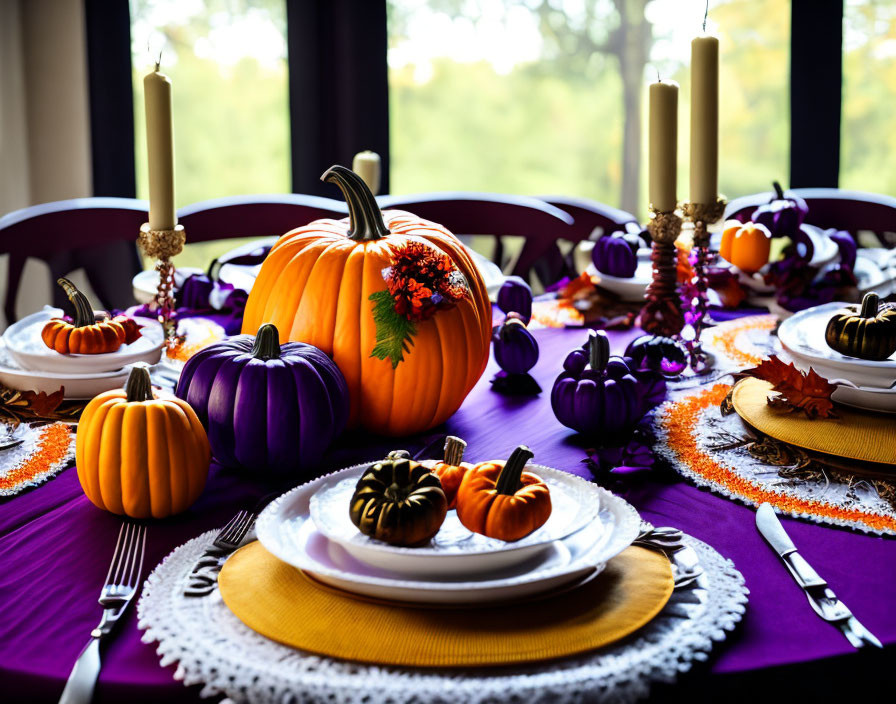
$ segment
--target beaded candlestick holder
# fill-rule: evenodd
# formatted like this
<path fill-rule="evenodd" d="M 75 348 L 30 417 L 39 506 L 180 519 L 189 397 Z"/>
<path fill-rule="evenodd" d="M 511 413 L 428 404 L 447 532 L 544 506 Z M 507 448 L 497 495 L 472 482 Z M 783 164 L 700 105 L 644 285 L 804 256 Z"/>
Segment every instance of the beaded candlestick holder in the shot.
<path fill-rule="evenodd" d="M 677 251 L 675 242 L 681 231 L 682 219 L 672 211 L 658 211 L 651 206 L 653 217 L 648 223 L 647 228 L 653 241 L 651 259 L 653 266 L 653 278 L 647 288 L 645 295 L 646 302 L 638 317 L 638 325 L 647 332 L 654 335 L 669 337 L 677 336 L 685 325 L 677 284 Z"/>
<path fill-rule="evenodd" d="M 154 300 L 158 319 L 164 328 L 166 343 L 169 347 L 174 344 L 175 328 L 172 318 L 174 307 L 174 266 L 170 259 L 182 251 L 185 241 L 185 232 L 183 226 L 178 224 L 173 229 L 159 230 L 152 230 L 148 222 L 141 226 L 138 238 L 138 245 L 146 256 L 157 260 L 156 269 L 159 274 L 159 282 Z"/>
<path fill-rule="evenodd" d="M 708 285 L 706 272 L 709 256 L 709 243 L 710 239 L 709 226 L 718 221 L 723 215 L 727 202 L 721 195 L 715 202 L 710 204 L 690 203 L 682 203 L 682 211 L 686 219 L 693 223 L 693 246 L 695 251 L 693 284 L 696 290 L 696 295 L 693 303 L 694 311 L 692 324 L 693 338 L 683 341 L 688 353 L 689 367 L 694 374 L 708 373 L 712 368 L 712 361 L 702 348 L 701 337 L 708 305 L 707 296 Z"/>

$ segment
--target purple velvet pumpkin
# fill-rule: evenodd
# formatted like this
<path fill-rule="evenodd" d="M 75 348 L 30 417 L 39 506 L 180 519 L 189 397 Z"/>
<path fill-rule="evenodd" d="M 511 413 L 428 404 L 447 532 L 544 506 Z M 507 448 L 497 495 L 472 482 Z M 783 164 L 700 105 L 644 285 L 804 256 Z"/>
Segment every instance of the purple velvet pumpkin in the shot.
<path fill-rule="evenodd" d="M 509 374 L 526 374 L 536 363 L 539 356 L 539 349 L 537 341 L 528 329 L 519 314 L 513 312 L 508 314 L 506 320 L 500 325 L 495 327 L 492 335 L 494 355 L 499 366 Z"/>
<path fill-rule="evenodd" d="M 207 309 L 210 307 L 209 303 L 210 295 L 214 288 L 214 283 L 207 274 L 193 274 L 186 279 L 176 293 L 176 307 L 196 310 Z"/>
<path fill-rule="evenodd" d="M 528 283 L 518 276 L 508 276 L 498 292 L 496 301 L 499 309 L 506 314 L 513 312 L 518 313 L 526 325 L 531 320 L 533 298 L 531 288 Z"/>
<path fill-rule="evenodd" d="M 643 335 L 630 342 L 625 351 L 625 356 L 630 358 L 637 369 L 647 369 L 671 377 L 676 377 L 686 368 L 687 362 L 684 349 L 674 340 L 668 337 L 649 335 Z"/>
<path fill-rule="evenodd" d="M 297 342 L 280 345 L 277 328 L 265 323 L 255 335 L 239 335 L 202 349 L 185 364 L 175 394 L 190 404 L 207 430 L 212 453 L 219 462 L 227 466 L 240 466 L 254 472 L 294 476 L 315 467 L 332 441 L 345 427 L 348 419 L 349 395 L 344 377 L 333 361 L 317 347 Z"/>
<path fill-rule="evenodd" d="M 637 252 L 641 241 L 637 234 L 616 232 L 602 237 L 597 242 L 592 251 L 592 261 L 599 272 L 611 276 L 619 278 L 630 278 L 634 276 L 637 266 Z"/>
<path fill-rule="evenodd" d="M 593 332 L 585 346 L 570 353 L 564 362 L 564 370 L 555 381 L 551 395 L 551 403 L 555 415 L 562 424 L 589 436 L 600 439 L 609 439 L 634 427 L 644 414 L 645 406 L 644 392 L 628 362 L 620 356 L 610 356 L 609 338 L 604 331 Z"/>
<path fill-rule="evenodd" d="M 780 184 L 776 180 L 773 184 L 775 195 L 768 203 L 761 206 L 755 210 L 750 218 L 752 222 L 761 224 L 768 228 L 773 237 L 787 236 L 792 237 L 796 234 L 802 224 L 808 212 L 808 205 L 804 199 L 792 193 L 786 197 Z M 811 255 L 807 258 L 811 259 Z"/>

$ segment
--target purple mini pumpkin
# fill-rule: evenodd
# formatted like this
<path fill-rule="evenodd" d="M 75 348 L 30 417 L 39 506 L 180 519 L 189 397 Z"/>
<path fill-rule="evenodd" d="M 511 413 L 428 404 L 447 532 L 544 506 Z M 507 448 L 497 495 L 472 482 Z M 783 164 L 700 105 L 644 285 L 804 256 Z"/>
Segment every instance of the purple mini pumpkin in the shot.
<path fill-rule="evenodd" d="M 619 278 L 630 278 L 634 276 L 637 266 L 637 253 L 640 243 L 640 237 L 634 233 L 616 232 L 599 238 L 592 251 L 592 260 L 597 270 L 603 274 Z"/>
<path fill-rule="evenodd" d="M 528 283 L 518 276 L 508 276 L 498 292 L 496 301 L 499 309 L 506 314 L 513 312 L 518 313 L 526 325 L 530 321 L 532 313 L 532 304 L 533 298 L 531 288 Z"/>
<path fill-rule="evenodd" d="M 765 226 L 774 237 L 786 236 L 793 237 L 797 234 L 808 212 L 808 205 L 804 199 L 792 193 L 786 197 L 780 184 L 776 180 L 773 184 L 775 194 L 769 202 L 757 208 L 750 217 L 751 221 Z"/>
<path fill-rule="evenodd" d="M 552 389 L 551 402 L 555 416 L 562 424 L 589 436 L 601 439 L 608 439 L 634 427 L 644 414 L 645 408 L 644 390 L 640 387 L 638 379 L 626 360 L 617 356 L 610 356 L 609 338 L 604 331 L 593 332 L 583 348 L 572 351 L 564 362 L 564 372 L 557 378 Z"/>
<path fill-rule="evenodd" d="M 495 327 L 492 335 L 494 355 L 499 366 L 509 374 L 526 374 L 536 363 L 539 356 L 539 349 L 538 344 L 534 337 L 526 327 L 520 315 L 514 312 L 508 314 L 506 320 L 500 325 Z"/>
<path fill-rule="evenodd" d="M 668 337 L 649 335 L 643 335 L 631 341 L 625 351 L 625 356 L 631 358 L 635 368 L 652 370 L 669 377 L 677 377 L 687 366 L 685 351 L 676 341 Z"/>
<path fill-rule="evenodd" d="M 272 324 L 264 324 L 255 335 L 239 335 L 202 349 L 185 364 L 175 394 L 190 404 L 207 430 L 212 453 L 219 462 L 227 466 L 240 466 L 254 472 L 294 476 L 315 467 L 332 441 L 345 427 L 348 419 L 349 395 L 344 377 L 333 361 L 317 347 L 297 342 L 280 345 L 278 331 Z"/>

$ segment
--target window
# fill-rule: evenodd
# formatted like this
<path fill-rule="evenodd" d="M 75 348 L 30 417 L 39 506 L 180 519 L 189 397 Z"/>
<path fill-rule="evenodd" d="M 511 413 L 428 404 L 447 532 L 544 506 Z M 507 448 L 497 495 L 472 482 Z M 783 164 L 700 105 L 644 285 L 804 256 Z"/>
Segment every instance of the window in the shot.
<path fill-rule="evenodd" d="M 290 192 L 290 136 L 285 4 L 282 0 L 246 0 L 228 1 L 131 0 L 131 11 L 137 196 L 148 199 L 143 79 L 161 49 L 162 71 L 171 77 L 173 88 L 176 205 L 180 207 L 206 199 L 239 194 Z M 202 251 L 185 251 L 178 259 L 179 266 L 206 266 L 211 258 L 239 244 L 235 240 L 193 246 Z"/>
<path fill-rule="evenodd" d="M 559 193 L 584 196 L 646 216 L 646 86 L 658 72 L 680 82 L 679 197 L 687 198 L 690 39 L 701 31 L 704 1 L 588 0 L 560 3 L 547 0 L 459 0 L 436 3 L 423 0 L 389 0 L 390 117 L 393 193 L 461 189 L 533 194 Z M 790 4 L 766 0 L 719 0 L 710 4 L 710 27 L 722 41 L 721 73 L 720 190 L 731 197 L 768 189 L 772 180 L 788 178 L 788 68 Z"/>
<path fill-rule="evenodd" d="M 893 164 L 893 156 L 896 152 L 896 133 L 893 129 L 893 110 L 896 103 L 896 3 L 870 0 L 847 0 L 844 9 L 844 42 L 843 71 L 844 87 L 842 111 L 840 187 L 896 195 L 896 169 Z"/>

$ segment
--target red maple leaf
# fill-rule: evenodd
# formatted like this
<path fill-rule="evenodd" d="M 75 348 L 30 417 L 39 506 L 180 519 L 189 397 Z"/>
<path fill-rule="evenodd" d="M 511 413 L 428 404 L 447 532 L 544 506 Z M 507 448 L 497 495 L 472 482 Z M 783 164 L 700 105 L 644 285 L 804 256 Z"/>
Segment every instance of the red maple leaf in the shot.
<path fill-rule="evenodd" d="M 43 391 L 37 393 L 30 391 L 22 392 L 22 396 L 28 403 L 33 414 L 39 417 L 51 417 L 62 402 L 64 398 L 64 387 L 49 395 Z"/>
<path fill-rule="evenodd" d="M 803 411 L 810 419 L 821 418 L 837 418 L 830 396 L 837 387 L 826 380 L 810 368 L 809 372 L 804 374 L 791 363 L 786 363 L 774 355 L 755 367 L 744 371 L 743 374 L 767 381 L 773 385 L 773 389 L 779 395 L 768 397 L 768 405 L 788 412 Z"/>

